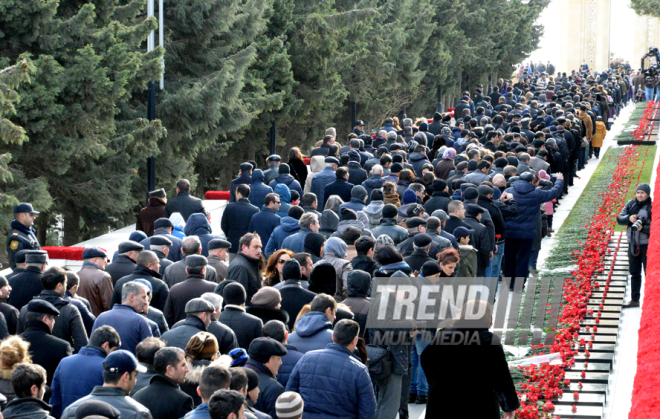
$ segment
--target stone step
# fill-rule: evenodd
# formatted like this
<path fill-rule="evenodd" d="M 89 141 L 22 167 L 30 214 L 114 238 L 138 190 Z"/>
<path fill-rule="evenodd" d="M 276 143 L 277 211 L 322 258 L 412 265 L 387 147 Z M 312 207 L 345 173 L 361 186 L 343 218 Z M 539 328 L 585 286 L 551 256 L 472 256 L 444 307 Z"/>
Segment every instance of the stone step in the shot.
<path fill-rule="evenodd" d="M 605 298 L 622 299 L 624 298 L 624 293 L 620 287 L 613 289 L 613 287 L 610 287 L 608 291 L 606 296 L 604 295 L 604 291 L 600 291 L 592 292 L 592 298 L 601 298 L 605 296 Z M 605 288 L 600 288 L 603 289 Z"/>
<path fill-rule="evenodd" d="M 578 343 L 572 348 L 577 350 L 583 352 L 587 349 L 592 353 L 613 353 L 615 349 L 615 344 L 608 343 L 594 342 L 591 348 L 589 348 L 585 345 L 586 346 L 580 347 Z"/>
<path fill-rule="evenodd" d="M 618 328 L 619 322 L 618 320 L 601 319 L 597 324 L 595 319 L 586 319 L 580 324 L 585 326 L 588 325 L 592 326 L 597 325 L 600 331 L 601 326 L 604 327 L 614 327 Z"/>
<path fill-rule="evenodd" d="M 605 372 L 609 373 L 611 369 L 611 365 L 609 363 L 597 362 L 588 362 L 588 364 L 585 368 L 584 362 L 577 362 L 576 360 L 576 364 L 570 368 L 570 371 L 586 371 Z M 569 371 L 569 369 L 566 370 Z"/>
<path fill-rule="evenodd" d="M 581 352 L 573 358 L 577 361 L 575 362 L 584 362 L 585 360 L 589 362 L 607 362 L 611 363 L 613 360 L 613 353 L 605 352 L 593 352 L 592 353 L 590 349 L 590 356 L 588 357 L 583 353 L 585 352 Z"/>
<path fill-rule="evenodd" d="M 612 320 L 613 319 L 618 320 L 620 317 L 620 310 L 618 311 L 611 312 L 607 312 L 605 311 L 601 312 L 601 320 L 608 319 Z M 587 315 L 586 317 L 585 315 L 585 320 L 590 319 L 594 319 L 595 317 L 596 316 L 591 316 Z M 598 306 L 596 306 L 593 314 L 597 314 L 598 310 Z M 593 305 L 592 307 L 587 307 L 593 309 Z"/>
<path fill-rule="evenodd" d="M 579 339 L 583 339 L 588 342 L 589 341 L 601 343 L 615 343 L 616 341 L 617 336 L 615 335 L 611 335 L 595 334 L 593 338 L 592 339 L 591 334 L 581 333 L 579 335 Z"/>
<path fill-rule="evenodd" d="M 604 335 L 617 335 L 618 333 L 618 327 L 614 327 L 601 325 L 598 325 L 597 333 L 596 331 L 595 334 L 597 335 L 601 334 Z M 579 330 L 579 334 L 589 334 L 594 333 L 591 329 L 587 330 L 586 326 L 584 326 Z"/>
<path fill-rule="evenodd" d="M 621 307 L 621 303 L 620 301 L 618 305 L 604 305 L 602 309 L 601 309 L 599 305 L 588 305 L 587 307 L 588 311 L 590 309 L 594 310 L 594 313 L 601 311 L 603 315 L 606 313 L 620 313 Z"/>
<path fill-rule="evenodd" d="M 585 419 L 602 418 L 603 412 L 603 407 L 591 406 L 579 406 L 574 414 L 572 410 L 572 405 L 557 405 L 553 413 L 557 417 L 575 419 Z"/>
<path fill-rule="evenodd" d="M 573 381 L 569 384 L 568 389 L 565 386 L 563 389 L 565 393 L 570 391 L 570 393 L 577 391 L 582 394 L 593 393 L 606 395 L 607 391 L 607 384 L 597 383 L 582 383 L 582 389 L 579 385 L 580 380 L 576 381 Z"/>
<path fill-rule="evenodd" d="M 583 392 L 578 390 L 568 392 L 564 390 L 564 394 L 560 397 L 556 399 L 551 400 L 555 405 L 560 404 L 568 404 L 572 405 L 574 404 L 578 405 L 578 411 L 580 405 L 585 406 L 591 405 L 598 406 L 602 406 L 605 402 L 605 394 Z M 577 401 L 574 398 L 574 392 L 576 391 L 579 393 L 579 397 Z"/>
<path fill-rule="evenodd" d="M 605 372 L 595 372 L 587 371 L 583 379 L 580 371 L 566 371 L 565 378 L 573 381 L 585 383 L 601 383 L 606 384 L 608 383 L 609 373 Z"/>

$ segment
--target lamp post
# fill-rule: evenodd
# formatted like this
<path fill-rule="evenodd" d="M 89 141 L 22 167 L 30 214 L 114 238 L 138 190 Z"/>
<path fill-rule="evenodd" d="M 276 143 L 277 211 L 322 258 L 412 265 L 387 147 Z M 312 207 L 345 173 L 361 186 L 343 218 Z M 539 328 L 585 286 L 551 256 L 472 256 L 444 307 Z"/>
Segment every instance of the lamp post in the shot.
<path fill-rule="evenodd" d="M 155 86 L 153 82 L 148 82 L 148 89 L 147 117 L 149 121 L 153 121 L 155 118 Z M 152 156 L 147 158 L 147 181 L 148 185 L 147 196 L 147 203 L 149 192 L 155 190 L 155 157 Z M 159 45 L 164 46 L 164 29 L 163 22 L 164 18 L 163 7 L 163 0 L 158 0 L 159 14 Z M 151 52 L 155 47 L 155 36 L 154 31 L 151 31 L 150 35 L 148 36 L 147 45 L 148 52 Z M 148 0 L 147 9 L 148 18 L 154 17 L 154 0 Z M 159 84 L 161 91 L 164 87 L 164 60 L 163 58 L 161 75 Z"/>

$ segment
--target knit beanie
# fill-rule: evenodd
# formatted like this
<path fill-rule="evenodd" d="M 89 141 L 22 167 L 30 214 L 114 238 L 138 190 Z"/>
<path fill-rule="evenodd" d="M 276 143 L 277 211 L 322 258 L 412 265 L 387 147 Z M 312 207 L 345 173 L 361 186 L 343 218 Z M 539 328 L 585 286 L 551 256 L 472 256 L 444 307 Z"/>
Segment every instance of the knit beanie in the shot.
<path fill-rule="evenodd" d="M 282 393 L 277 399 L 275 408 L 276 406 L 277 417 L 281 419 L 292 419 L 301 418 L 304 410 L 304 403 L 302 397 L 296 392 L 289 391 Z"/>
<path fill-rule="evenodd" d="M 253 370 L 249 368 L 243 368 L 243 369 L 246 374 L 248 378 L 248 392 L 251 391 L 259 386 L 259 378 L 256 372 Z"/>
<path fill-rule="evenodd" d="M 253 296 L 251 301 L 253 306 L 263 307 L 275 309 L 282 301 L 280 291 L 272 287 L 263 287 Z"/>
<path fill-rule="evenodd" d="M 636 191 L 643 191 L 648 195 L 650 196 L 651 192 L 651 190 L 649 184 L 643 183 L 642 183 L 637 186 Z"/>
<path fill-rule="evenodd" d="M 224 287 L 222 294 L 225 304 L 231 305 L 235 305 L 239 306 L 246 303 L 246 293 L 243 285 L 237 282 L 231 282 Z"/>
<path fill-rule="evenodd" d="M 361 200 L 363 200 L 367 197 L 367 193 L 365 188 L 361 185 L 357 185 L 352 188 L 351 193 L 351 197 L 353 198 L 357 198 Z"/>
<path fill-rule="evenodd" d="M 300 280 L 302 276 L 301 275 L 301 270 L 300 265 L 298 261 L 294 259 L 288 259 L 285 263 L 282 269 L 282 276 L 284 280 L 293 279 Z"/>
<path fill-rule="evenodd" d="M 385 218 L 393 218 L 397 216 L 398 212 L 397 208 L 395 205 L 391 204 L 386 204 L 383 208 L 382 213 L 382 217 Z"/>
<path fill-rule="evenodd" d="M 246 350 L 242 348 L 236 348 L 229 352 L 229 355 L 232 359 L 231 363 L 231 367 L 241 367 L 245 365 L 249 359 L 249 355 L 248 355 Z"/>
<path fill-rule="evenodd" d="M 403 195 L 403 205 L 404 205 L 417 202 L 417 196 L 414 191 L 410 189 L 406 189 Z"/>

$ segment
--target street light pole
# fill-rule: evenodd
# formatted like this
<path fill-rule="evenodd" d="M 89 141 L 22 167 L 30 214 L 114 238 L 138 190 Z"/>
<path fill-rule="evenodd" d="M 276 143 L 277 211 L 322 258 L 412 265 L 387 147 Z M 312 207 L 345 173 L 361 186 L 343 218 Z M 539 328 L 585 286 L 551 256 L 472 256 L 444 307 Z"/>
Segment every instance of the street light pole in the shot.
<path fill-rule="evenodd" d="M 148 205 L 149 192 L 155 190 L 155 157 L 151 156 L 147 158 L 147 203 Z M 153 121 L 155 118 L 155 86 L 154 82 L 148 82 L 148 90 L 147 117 L 149 121 Z M 159 8 L 159 43 L 162 47 L 164 44 L 164 27 L 163 22 L 164 18 L 163 5 L 163 0 L 158 0 Z M 155 48 L 155 34 L 152 30 L 147 39 L 147 47 L 149 53 Z M 154 0 L 148 0 L 147 7 L 147 12 L 148 18 L 154 17 Z M 160 80 L 160 89 L 164 89 L 164 59 L 162 65 L 162 70 Z"/>

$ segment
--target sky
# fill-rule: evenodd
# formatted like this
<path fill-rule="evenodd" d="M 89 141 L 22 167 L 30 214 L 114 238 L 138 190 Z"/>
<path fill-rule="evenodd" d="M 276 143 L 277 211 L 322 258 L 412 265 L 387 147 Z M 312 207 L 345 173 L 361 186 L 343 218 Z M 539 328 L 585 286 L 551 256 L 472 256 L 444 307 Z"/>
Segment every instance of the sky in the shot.
<path fill-rule="evenodd" d="M 633 28 L 635 12 L 629 6 L 631 0 L 611 0 L 611 14 L 612 18 L 610 30 L 610 36 L 611 42 L 610 46 L 611 52 L 615 54 L 615 58 L 622 58 L 631 62 L 639 62 L 640 57 L 635 57 L 633 50 L 630 46 L 630 29 L 625 28 Z M 559 9 L 559 1 L 552 0 L 550 4 L 543 12 L 539 20 L 544 23 L 544 35 L 540 41 L 539 48 L 529 58 L 535 62 L 542 61 L 546 63 L 549 59 L 552 63 L 556 49 L 554 46 L 554 40 L 560 36 L 557 25 L 548 24 L 548 22 L 554 22 L 560 17 L 562 13 Z"/>

